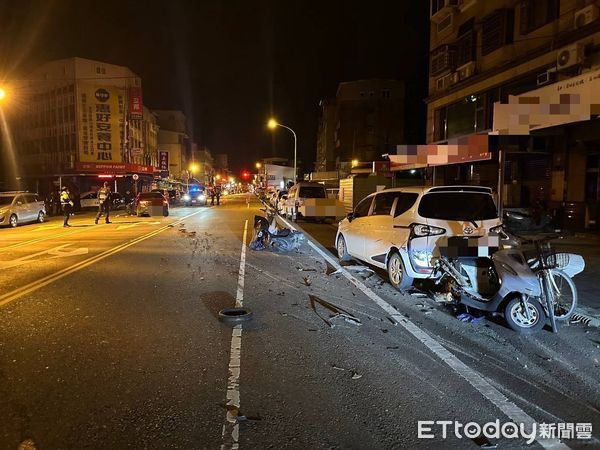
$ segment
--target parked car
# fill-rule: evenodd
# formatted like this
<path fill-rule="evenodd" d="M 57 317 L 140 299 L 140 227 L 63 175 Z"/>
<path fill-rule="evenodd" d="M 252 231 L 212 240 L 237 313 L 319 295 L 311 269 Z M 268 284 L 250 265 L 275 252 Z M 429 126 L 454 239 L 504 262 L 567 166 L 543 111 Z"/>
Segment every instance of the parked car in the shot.
<path fill-rule="evenodd" d="M 292 219 L 303 218 L 311 218 L 319 220 L 329 219 L 333 219 L 345 216 L 345 209 L 343 204 L 338 200 L 334 198 L 328 198 L 325 186 L 322 184 L 314 182 L 299 182 L 291 187 L 287 193 L 287 197 L 283 205 L 283 213 L 287 217 Z"/>
<path fill-rule="evenodd" d="M 387 270 L 392 285 L 401 291 L 411 286 L 415 278 L 427 278 L 432 276 L 434 256 L 439 256 L 439 247 L 444 245 L 448 238 L 453 236 L 484 237 L 499 230 L 501 225 L 490 189 L 483 187 L 458 186 L 426 187 L 387 189 L 370 195 L 359 202 L 353 212 L 339 223 L 335 241 L 338 257 L 342 260 L 354 258 Z"/>
<path fill-rule="evenodd" d="M 139 194 L 136 200 L 136 214 L 139 216 L 147 215 L 148 216 L 156 215 L 169 216 L 169 204 L 162 193 L 158 192 L 147 192 Z"/>
<path fill-rule="evenodd" d="M 80 205 L 82 209 L 91 208 L 97 209 L 99 205 L 97 191 L 88 191 L 80 194 Z M 111 192 L 111 209 L 116 210 L 125 208 L 126 203 L 125 199 L 123 195 L 117 192 Z"/>
<path fill-rule="evenodd" d="M 278 189 L 272 198 L 272 205 L 278 212 L 280 209 L 280 204 L 282 201 L 282 199 L 285 195 L 286 200 L 288 191 L 284 189 Z"/>
<path fill-rule="evenodd" d="M 0 226 L 4 226 L 17 227 L 20 223 L 33 222 L 44 222 L 46 213 L 45 207 L 45 203 L 39 198 L 37 194 L 19 191 L 13 191 L 9 192 L 0 192 Z"/>
<path fill-rule="evenodd" d="M 98 208 L 99 202 L 98 203 L 97 191 L 89 191 L 82 193 L 80 196 L 80 204 L 81 208 Z"/>

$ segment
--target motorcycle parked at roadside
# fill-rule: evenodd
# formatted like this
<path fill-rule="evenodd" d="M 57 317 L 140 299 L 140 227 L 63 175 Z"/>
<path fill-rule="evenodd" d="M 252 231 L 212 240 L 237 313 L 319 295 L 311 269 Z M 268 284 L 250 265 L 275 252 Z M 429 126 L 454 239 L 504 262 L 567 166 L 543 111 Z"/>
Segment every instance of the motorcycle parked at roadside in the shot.
<path fill-rule="evenodd" d="M 477 237 L 450 237 L 446 246 L 440 246 L 440 256 L 436 263 L 436 272 L 442 274 L 435 284 L 441 284 L 445 281 L 449 281 L 451 294 L 455 302 L 485 312 L 503 312 L 507 325 L 517 332 L 529 334 L 539 332 L 549 319 L 553 331 L 557 332 L 556 320 L 565 321 L 571 317 L 577 305 L 577 290 L 571 278 L 582 271 L 585 265 L 583 258 L 579 255 L 563 253 L 554 253 L 547 238 L 523 241 L 500 230 L 498 233 L 497 246 L 489 246 L 490 240 L 481 243 Z M 536 253 L 530 258 L 526 258 L 523 244 L 533 244 Z"/>

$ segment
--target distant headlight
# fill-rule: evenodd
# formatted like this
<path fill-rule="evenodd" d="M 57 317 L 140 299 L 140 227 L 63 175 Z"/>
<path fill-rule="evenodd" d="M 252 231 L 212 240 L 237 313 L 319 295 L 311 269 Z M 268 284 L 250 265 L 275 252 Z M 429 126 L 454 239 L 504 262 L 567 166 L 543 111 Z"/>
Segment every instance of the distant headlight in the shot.
<path fill-rule="evenodd" d="M 200 201 L 204 201 L 206 200 L 206 196 L 204 194 L 200 194 L 198 197 L 199 202 Z"/>
<path fill-rule="evenodd" d="M 182 197 L 184 202 L 185 200 L 186 202 L 191 200 L 191 199 L 190 195 L 186 194 Z"/>
<path fill-rule="evenodd" d="M 9 209 L 3 208 L 5 209 L 0 209 L 0 214 L 2 214 L 2 215 L 6 213 L 8 210 Z"/>

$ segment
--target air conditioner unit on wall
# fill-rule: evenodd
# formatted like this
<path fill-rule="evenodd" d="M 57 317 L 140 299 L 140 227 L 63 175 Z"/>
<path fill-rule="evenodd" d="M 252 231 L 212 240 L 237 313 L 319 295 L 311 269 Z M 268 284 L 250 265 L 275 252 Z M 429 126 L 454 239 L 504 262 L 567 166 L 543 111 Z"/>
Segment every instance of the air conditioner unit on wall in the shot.
<path fill-rule="evenodd" d="M 600 10 L 595 4 L 591 4 L 575 12 L 574 19 L 574 27 L 575 29 L 583 27 L 591 23 L 596 20 L 600 17 Z"/>
<path fill-rule="evenodd" d="M 562 48 L 558 50 L 557 55 L 557 63 L 556 61 L 557 70 L 563 70 L 577 65 L 583 63 L 584 51 L 584 46 L 580 43 L 570 45 Z"/>
<path fill-rule="evenodd" d="M 476 66 L 474 61 L 471 61 L 461 66 L 456 69 L 456 73 L 458 74 L 459 80 L 463 80 L 468 78 L 472 76 L 475 72 Z"/>
<path fill-rule="evenodd" d="M 447 89 L 452 83 L 452 79 L 454 74 L 449 74 L 447 75 L 446 75 L 436 79 L 436 91 L 441 91 Z"/>

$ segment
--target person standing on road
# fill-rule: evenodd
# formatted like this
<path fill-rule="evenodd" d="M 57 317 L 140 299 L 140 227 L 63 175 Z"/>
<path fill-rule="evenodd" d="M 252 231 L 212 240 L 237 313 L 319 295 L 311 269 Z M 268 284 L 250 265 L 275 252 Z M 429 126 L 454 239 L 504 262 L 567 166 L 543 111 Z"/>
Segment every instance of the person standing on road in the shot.
<path fill-rule="evenodd" d="M 60 196 L 60 200 L 63 211 L 64 216 L 64 220 L 63 227 L 71 227 L 68 222 L 72 211 L 73 202 L 70 196 L 69 190 L 67 187 L 63 187 Z"/>
<path fill-rule="evenodd" d="M 215 188 L 216 187 L 212 186 L 210 188 L 211 206 L 214 206 L 215 194 Z"/>
<path fill-rule="evenodd" d="M 216 186 L 215 189 L 215 194 L 217 202 L 217 205 L 220 205 L 220 202 L 221 190 L 220 186 Z"/>
<path fill-rule="evenodd" d="M 109 187 L 108 182 L 104 182 L 103 187 L 99 189 L 97 195 L 99 203 L 99 207 L 97 215 L 95 219 L 95 224 L 98 224 L 99 219 L 104 212 L 105 215 L 105 221 L 107 224 L 111 223 L 109 219 L 110 212 L 110 208 L 111 192 Z"/>

